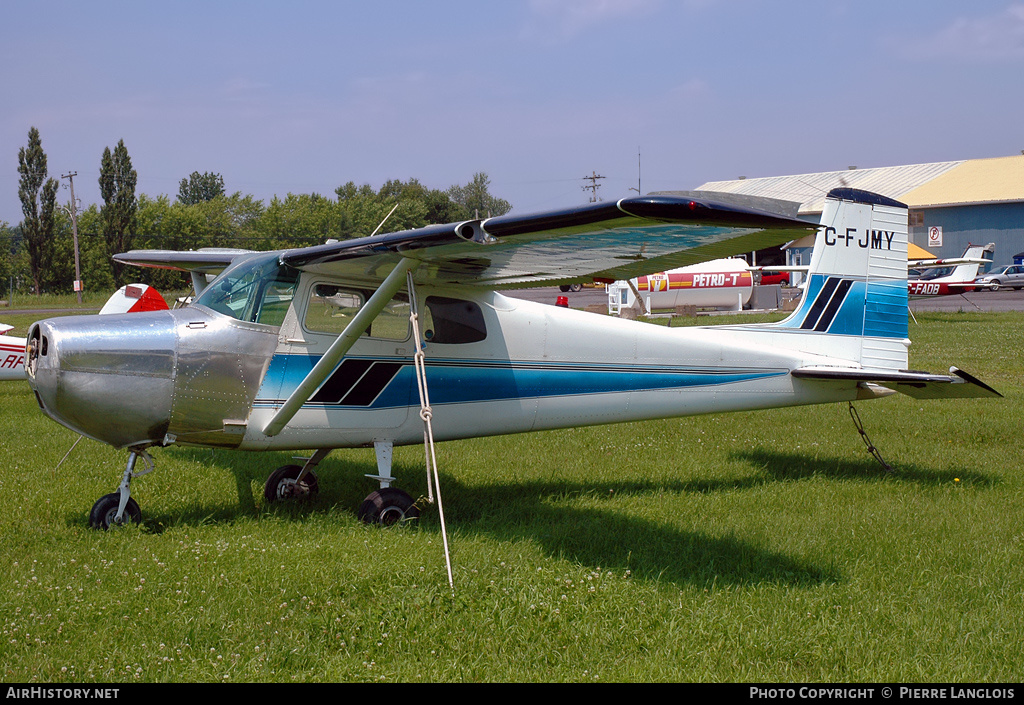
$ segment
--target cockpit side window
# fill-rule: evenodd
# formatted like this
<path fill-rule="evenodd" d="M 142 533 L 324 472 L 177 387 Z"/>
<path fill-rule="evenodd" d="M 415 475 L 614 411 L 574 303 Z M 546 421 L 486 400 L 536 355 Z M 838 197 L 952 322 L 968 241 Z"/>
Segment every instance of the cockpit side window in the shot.
<path fill-rule="evenodd" d="M 463 300 L 429 295 L 426 299 L 426 312 L 423 325 L 423 335 L 426 342 L 446 344 L 462 344 L 483 341 L 487 336 L 483 312 L 477 303 Z"/>
<path fill-rule="evenodd" d="M 274 326 L 280 326 L 292 300 L 299 275 L 298 271 L 279 263 L 278 255 L 247 258 L 229 268 L 203 291 L 195 303 L 242 321 Z"/>
<path fill-rule="evenodd" d="M 317 284 L 312 287 L 303 325 L 310 332 L 340 335 L 367 300 L 363 292 L 328 284 Z M 363 335 L 367 337 L 398 341 L 407 340 L 410 334 L 410 309 L 407 297 L 403 294 L 397 294 L 385 307 L 371 323 L 370 328 Z"/>
<path fill-rule="evenodd" d="M 279 278 L 266 285 L 262 291 L 255 315 L 255 322 L 275 326 L 281 326 L 294 296 L 297 280 L 283 281 Z"/>

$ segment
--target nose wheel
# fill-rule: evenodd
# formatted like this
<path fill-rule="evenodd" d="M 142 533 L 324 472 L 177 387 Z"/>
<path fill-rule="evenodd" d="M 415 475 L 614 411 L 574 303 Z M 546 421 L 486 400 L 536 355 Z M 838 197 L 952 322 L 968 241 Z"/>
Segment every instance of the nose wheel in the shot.
<path fill-rule="evenodd" d="M 141 523 L 141 511 L 137 502 L 129 497 L 119 520 L 120 499 L 122 495 L 118 492 L 105 495 L 94 504 L 90 514 L 90 524 L 92 528 L 106 530 L 112 527 L 125 525 L 130 522 L 136 524 Z"/>
<path fill-rule="evenodd" d="M 141 524 L 141 511 L 139 505 L 130 495 L 130 484 L 132 479 L 152 471 L 154 467 L 152 459 L 144 450 L 136 450 L 131 452 L 118 491 L 103 496 L 94 505 L 90 513 L 90 526 L 96 529 L 105 530 L 130 523 Z M 136 460 L 141 456 L 148 467 L 139 473 L 135 472 Z"/>

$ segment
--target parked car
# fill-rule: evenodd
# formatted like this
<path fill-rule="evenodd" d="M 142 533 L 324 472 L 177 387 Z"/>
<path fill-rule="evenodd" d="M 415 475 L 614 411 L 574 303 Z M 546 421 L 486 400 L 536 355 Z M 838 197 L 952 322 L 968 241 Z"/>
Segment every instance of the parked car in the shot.
<path fill-rule="evenodd" d="M 1024 288 L 1024 265 L 1003 265 L 992 270 L 976 279 L 975 282 L 980 286 L 995 291 L 1001 289 L 1005 289 L 1012 288 L 1016 290 Z"/>
<path fill-rule="evenodd" d="M 759 285 L 768 285 L 779 284 L 785 286 L 789 286 L 790 282 L 790 272 L 774 272 L 770 273 L 765 273 L 761 274 Z"/>

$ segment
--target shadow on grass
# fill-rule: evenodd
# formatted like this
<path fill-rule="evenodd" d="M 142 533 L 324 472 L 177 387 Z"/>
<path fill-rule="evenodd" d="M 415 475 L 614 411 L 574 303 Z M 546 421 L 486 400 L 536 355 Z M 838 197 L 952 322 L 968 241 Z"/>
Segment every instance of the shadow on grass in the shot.
<path fill-rule="evenodd" d="M 799 453 L 791 453 L 762 449 L 750 449 L 732 452 L 728 458 L 749 463 L 776 480 L 796 480 L 816 476 L 843 479 L 871 481 L 888 478 L 901 481 L 909 481 L 928 486 L 949 485 L 957 480 L 977 486 L 995 486 L 998 481 L 994 476 L 966 468 L 938 469 L 911 463 L 890 462 L 893 472 L 888 472 L 877 462 L 869 457 L 856 461 L 839 458 L 811 458 Z"/>
<path fill-rule="evenodd" d="M 752 448 L 732 453 L 730 459 L 748 463 L 755 471 L 740 478 L 659 482 L 631 479 L 614 482 L 585 483 L 559 480 L 467 486 L 446 475 L 440 481 L 450 528 L 462 533 L 474 533 L 502 541 L 530 539 L 550 555 L 607 570 L 629 570 L 638 577 L 684 585 L 739 585 L 769 583 L 802 586 L 842 581 L 835 568 L 796 559 L 745 539 L 681 530 L 660 522 L 591 507 L 569 506 L 578 498 L 635 497 L 665 495 L 705 494 L 749 489 L 774 482 L 799 480 L 814 476 L 868 482 L 892 480 L 935 486 L 952 483 L 956 478 L 977 486 L 994 486 L 998 481 L 990 475 L 967 469 L 938 469 L 912 464 L 896 464 L 892 474 L 872 459 L 812 458 L 802 454 Z M 283 517 L 300 523 L 312 517 L 347 513 L 352 520 L 364 496 L 376 488 L 376 483 L 362 476 L 377 474 L 374 464 L 349 460 L 339 453 L 319 467 L 320 493 L 305 504 L 267 505 L 262 495 L 263 482 L 276 466 L 298 463 L 291 453 L 212 452 L 206 449 L 179 448 L 175 451 L 182 459 L 206 465 L 210 472 L 228 471 L 236 482 L 238 503 L 213 506 L 202 499 L 201 487 L 196 487 L 195 500 L 177 512 L 154 515 L 144 509 L 146 530 L 158 533 L 172 526 L 230 522 L 243 517 Z M 415 498 L 425 494 L 425 469 L 395 464 L 396 483 Z M 436 510 L 430 507 L 418 526 L 426 532 L 440 530 Z"/>
<path fill-rule="evenodd" d="M 668 484 L 637 480 L 600 484 L 600 492 L 591 484 L 557 480 L 469 487 L 448 476 L 441 476 L 441 486 L 449 527 L 462 534 L 475 533 L 501 541 L 531 539 L 550 555 L 604 570 L 630 571 L 637 578 L 691 585 L 737 585 L 775 583 L 800 586 L 840 581 L 840 576 L 833 569 L 798 560 L 740 538 L 680 530 L 666 524 L 594 508 L 567 507 L 573 498 L 703 493 L 751 487 L 771 480 L 761 476 L 725 482 L 680 482 Z M 236 478 L 238 505 L 214 507 L 199 500 L 172 515 L 144 512 L 147 531 L 160 532 L 171 526 L 229 522 L 242 517 L 277 516 L 301 522 L 311 517 L 350 512 L 352 520 L 364 496 L 376 488 L 376 483 L 362 476 L 376 473 L 376 466 L 363 462 L 346 462 L 341 455 L 320 466 L 320 493 L 308 502 L 291 505 L 266 505 L 262 496 L 262 483 L 274 467 L 295 462 L 289 453 L 219 453 L 183 448 L 176 451 L 186 458 L 206 462 L 213 473 L 224 469 Z M 426 494 L 424 468 L 395 465 L 396 484 L 416 498 Z M 440 528 L 436 508 L 430 507 L 416 529 L 433 532 Z"/>
<path fill-rule="evenodd" d="M 340 473 L 346 477 L 346 481 L 322 483 L 319 494 L 307 501 L 268 505 L 263 495 L 265 482 L 273 470 L 284 465 L 302 465 L 303 461 L 298 459 L 299 453 L 287 452 L 259 452 L 217 451 L 201 448 L 181 447 L 174 450 L 175 454 L 183 460 L 205 465 L 210 473 L 226 472 L 232 476 L 235 482 L 238 500 L 236 504 L 211 505 L 201 499 L 201 486 L 196 486 L 195 500 L 173 514 L 155 515 L 144 510 L 145 522 L 150 530 L 158 532 L 175 525 L 199 525 L 230 521 L 243 517 L 257 517 L 270 514 L 294 516 L 297 520 L 314 513 L 333 513 L 335 505 L 354 502 L 357 508 L 369 490 L 370 484 L 349 482 L 348 474 L 357 470 L 362 474 L 370 473 L 365 464 L 346 462 L 341 454 L 316 469 L 318 478 L 324 468 L 332 480 Z"/>
<path fill-rule="evenodd" d="M 552 556 L 603 569 L 629 570 L 637 577 L 681 585 L 718 586 L 772 583 L 796 586 L 808 586 L 841 581 L 841 576 L 832 568 L 797 559 L 735 535 L 715 536 L 704 532 L 680 529 L 665 523 L 624 515 L 619 511 L 575 507 L 564 501 L 550 501 L 593 494 L 584 489 L 563 485 L 527 484 L 515 488 L 500 486 L 473 491 L 473 506 L 463 499 L 447 513 L 459 516 L 459 530 L 483 533 L 498 540 L 532 539 Z M 686 482 L 668 486 L 652 483 L 601 484 L 607 496 L 684 494 L 694 490 Z M 507 500 L 513 491 L 516 497 L 511 503 Z M 450 495 L 463 488 L 452 488 Z"/>

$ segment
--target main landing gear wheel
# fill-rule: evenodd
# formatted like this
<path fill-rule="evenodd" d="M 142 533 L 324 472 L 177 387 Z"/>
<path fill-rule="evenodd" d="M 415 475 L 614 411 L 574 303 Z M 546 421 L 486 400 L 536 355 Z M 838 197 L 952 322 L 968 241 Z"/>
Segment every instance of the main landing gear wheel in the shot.
<path fill-rule="evenodd" d="M 411 519 L 417 519 L 421 514 L 410 495 L 399 489 L 388 487 L 372 492 L 363 502 L 358 513 L 359 518 L 364 522 L 369 524 L 392 525 Z"/>
<path fill-rule="evenodd" d="M 141 511 L 137 502 L 130 497 L 126 504 L 122 520 L 118 523 L 116 519 L 120 502 L 120 492 L 115 492 L 104 496 L 95 503 L 90 514 L 90 524 L 93 528 L 104 530 L 131 522 L 136 524 L 141 523 Z"/>
<path fill-rule="evenodd" d="M 280 467 L 273 472 L 266 482 L 264 496 L 268 503 L 307 499 L 319 492 L 317 476 L 310 470 L 301 481 L 296 482 L 301 472 L 301 467 L 297 465 L 288 465 Z"/>

